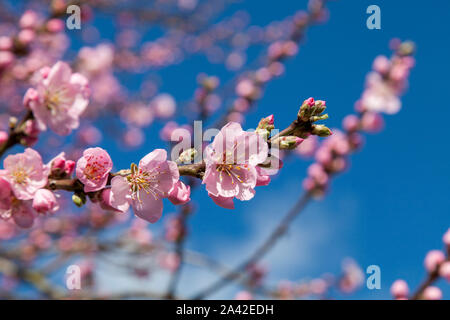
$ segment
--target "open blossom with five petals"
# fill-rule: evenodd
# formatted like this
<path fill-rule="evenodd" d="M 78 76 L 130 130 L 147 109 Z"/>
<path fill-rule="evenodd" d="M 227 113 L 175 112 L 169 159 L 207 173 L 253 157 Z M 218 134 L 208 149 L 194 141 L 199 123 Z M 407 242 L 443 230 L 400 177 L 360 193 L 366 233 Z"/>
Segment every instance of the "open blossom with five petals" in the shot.
<path fill-rule="evenodd" d="M 72 130 L 78 128 L 79 124 L 79 118 L 86 108 L 88 104 L 88 98 L 89 94 L 88 85 L 88 80 L 80 74 L 76 73 L 72 73 L 70 66 L 63 62 L 59 61 L 47 72 L 41 72 L 41 76 L 38 81 L 36 89 L 30 88 L 25 95 L 24 100 L 25 105 L 31 108 L 41 130 L 45 130 L 48 127 L 59 135 L 66 135 L 70 134 Z"/>
<path fill-rule="evenodd" d="M 110 202 L 111 206 L 121 211 L 127 211 L 130 204 L 136 215 L 141 218 L 151 223 L 157 222 L 161 218 L 163 207 L 163 198 L 168 197 L 169 193 L 180 178 L 178 168 L 175 162 L 167 160 L 167 152 L 162 149 L 156 149 L 141 159 L 138 166 L 131 164 L 131 173 L 126 176 L 117 176 L 112 179 L 111 183 Z"/>
<path fill-rule="evenodd" d="M 84 151 L 82 157 L 77 161 L 76 168 L 76 175 L 79 180 L 84 184 L 84 192 L 92 192 L 103 189 L 107 182 L 109 174 L 113 166 L 112 160 L 107 152 L 101 148 L 97 147 L 95 148 L 89 148 Z"/>
<path fill-rule="evenodd" d="M 4 161 L 4 170 L 0 170 L 0 176 L 8 181 L 16 198 L 22 200 L 29 200 L 33 198 L 36 191 L 46 186 L 48 179 L 49 167 L 44 165 L 41 157 L 38 152 L 30 148 L 27 148 L 24 153 L 7 156 Z"/>
<path fill-rule="evenodd" d="M 254 132 L 245 132 L 238 123 L 230 122 L 222 128 L 213 141 L 205 150 L 206 156 L 205 160 L 206 168 L 203 180 L 209 195 L 217 205 L 227 208 L 233 208 L 232 199 L 235 197 L 240 200 L 250 200 L 255 194 L 254 188 L 258 182 L 258 173 L 256 166 L 264 162 L 268 155 L 268 148 L 267 143 L 261 136 Z"/>

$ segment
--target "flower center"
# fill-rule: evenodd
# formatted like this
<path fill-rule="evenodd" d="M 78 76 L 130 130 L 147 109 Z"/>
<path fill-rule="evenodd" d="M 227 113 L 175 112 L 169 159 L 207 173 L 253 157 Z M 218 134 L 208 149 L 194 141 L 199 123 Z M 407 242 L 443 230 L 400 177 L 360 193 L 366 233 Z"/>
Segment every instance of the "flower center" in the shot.
<path fill-rule="evenodd" d="M 131 174 L 126 177 L 129 184 L 132 195 L 132 199 L 142 202 L 140 198 L 140 191 L 143 190 L 147 194 L 151 194 L 156 200 L 163 192 L 157 187 L 160 181 L 158 176 L 162 172 L 156 172 L 157 170 L 151 172 L 145 171 L 138 167 L 133 163 L 131 166 Z M 159 169 L 159 166 L 155 168 L 155 169 Z"/>
<path fill-rule="evenodd" d="M 105 172 L 105 166 L 109 163 L 106 161 L 104 161 L 93 156 L 89 156 L 86 160 L 87 160 L 87 163 L 83 172 L 86 177 L 90 180 L 97 180 L 101 179 Z"/>

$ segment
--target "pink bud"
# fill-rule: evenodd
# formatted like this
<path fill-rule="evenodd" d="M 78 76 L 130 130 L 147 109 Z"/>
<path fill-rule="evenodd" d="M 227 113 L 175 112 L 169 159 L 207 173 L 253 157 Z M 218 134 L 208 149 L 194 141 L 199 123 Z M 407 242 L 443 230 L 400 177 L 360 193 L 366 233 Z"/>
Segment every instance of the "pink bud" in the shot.
<path fill-rule="evenodd" d="M 75 162 L 71 160 L 67 160 L 65 164 L 65 169 L 64 169 L 66 174 L 69 175 L 71 175 L 73 172 L 76 164 Z"/>
<path fill-rule="evenodd" d="M 345 117 L 343 121 L 343 126 L 346 131 L 352 132 L 358 130 L 359 124 L 359 118 L 355 115 L 352 114 Z"/>
<path fill-rule="evenodd" d="M 24 29 L 27 28 L 33 28 L 37 26 L 38 18 L 37 13 L 31 10 L 27 10 L 21 17 L 19 23 L 20 27 Z"/>
<path fill-rule="evenodd" d="M 253 298 L 252 294 L 250 292 L 246 291 L 241 291 L 237 293 L 235 297 L 235 300 L 252 300 Z"/>
<path fill-rule="evenodd" d="M 7 51 L 0 51 L 0 69 L 3 68 L 5 68 L 11 64 L 14 60 L 14 56 L 11 52 Z"/>
<path fill-rule="evenodd" d="M 170 192 L 168 197 L 171 202 L 176 205 L 179 205 L 184 204 L 190 201 L 190 186 L 186 186 L 183 182 L 179 180 L 174 186 Z"/>
<path fill-rule="evenodd" d="M 48 21 L 46 26 L 48 31 L 52 33 L 56 33 L 61 32 L 64 28 L 64 24 L 62 20 L 58 19 L 52 19 Z"/>
<path fill-rule="evenodd" d="M 52 166 L 53 168 L 62 170 L 62 172 L 65 168 L 66 160 L 62 157 L 58 158 L 57 158 L 53 161 Z"/>
<path fill-rule="evenodd" d="M 409 288 L 407 283 L 403 280 L 396 280 L 392 285 L 390 290 L 393 297 L 398 298 L 396 299 L 402 298 L 406 298 L 409 294 Z"/>
<path fill-rule="evenodd" d="M 0 145 L 1 145 L 7 141 L 9 137 L 9 134 L 5 131 L 0 131 Z"/>
<path fill-rule="evenodd" d="M 450 282 L 450 261 L 445 261 L 447 262 L 442 263 L 439 269 L 439 275 L 445 279 Z"/>
<path fill-rule="evenodd" d="M 303 104 L 307 104 L 311 107 L 315 105 L 315 101 L 314 98 L 311 97 L 307 99 L 303 102 Z"/>
<path fill-rule="evenodd" d="M 23 99 L 23 105 L 29 108 L 31 103 L 39 100 L 39 96 L 38 91 L 32 88 L 29 88 L 26 92 Z"/>
<path fill-rule="evenodd" d="M 11 50 L 13 46 L 13 42 L 11 38 L 6 36 L 0 36 L 0 50 L 2 51 L 6 51 Z"/>
<path fill-rule="evenodd" d="M 442 299 L 442 294 L 441 290 L 437 287 L 433 286 L 430 286 L 426 288 L 423 293 L 423 298 L 427 300 L 438 300 Z"/>
<path fill-rule="evenodd" d="M 37 211 L 39 213 L 45 213 L 49 212 L 53 213 L 59 209 L 59 206 L 56 200 L 54 193 L 47 189 L 40 189 L 35 193 L 33 201 L 33 209 Z"/>
<path fill-rule="evenodd" d="M 269 116 L 268 116 L 265 118 L 264 119 L 267 124 L 272 125 L 274 124 L 274 116 L 273 114 Z"/>
<path fill-rule="evenodd" d="M 384 56 L 378 56 L 374 61 L 373 65 L 373 69 L 378 72 L 382 74 L 386 74 L 389 70 L 390 66 L 390 62 L 388 58 Z"/>
<path fill-rule="evenodd" d="M 438 250 L 433 250 L 428 252 L 426 256 L 424 261 L 425 267 L 428 272 L 432 272 L 435 271 L 438 266 L 439 265 L 443 262 L 444 262 L 446 258 L 444 253 L 442 251 Z"/>
<path fill-rule="evenodd" d="M 26 29 L 21 31 L 20 31 L 18 35 L 17 36 L 19 42 L 26 45 L 30 44 L 35 38 L 36 35 L 34 31 L 30 29 Z"/>
<path fill-rule="evenodd" d="M 375 133 L 381 131 L 384 125 L 384 121 L 382 117 L 379 113 L 371 112 L 365 112 L 361 120 L 362 129 L 365 131 Z"/>

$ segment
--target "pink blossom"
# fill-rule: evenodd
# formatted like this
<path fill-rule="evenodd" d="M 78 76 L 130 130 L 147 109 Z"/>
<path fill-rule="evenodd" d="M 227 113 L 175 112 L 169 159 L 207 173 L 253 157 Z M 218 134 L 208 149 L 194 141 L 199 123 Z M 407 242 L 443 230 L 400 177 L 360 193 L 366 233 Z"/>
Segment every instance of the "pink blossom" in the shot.
<path fill-rule="evenodd" d="M 266 169 L 259 166 L 256 166 L 257 177 L 256 186 L 267 186 L 270 182 L 271 180 L 269 172 L 268 171 L 270 170 L 266 170 Z"/>
<path fill-rule="evenodd" d="M 440 265 L 439 271 L 439 275 L 445 279 L 450 282 L 450 261 L 446 261 Z"/>
<path fill-rule="evenodd" d="M 168 198 L 173 204 L 178 205 L 184 204 L 190 201 L 190 186 L 186 186 L 183 182 L 179 180 L 174 186 L 170 192 Z"/>
<path fill-rule="evenodd" d="M 131 170 L 131 174 L 125 177 L 121 176 L 114 177 L 111 182 L 111 205 L 115 208 L 123 212 L 127 210 L 130 204 L 137 216 L 151 223 L 157 222 L 160 218 L 162 214 L 163 206 L 162 198 L 167 197 L 170 192 L 179 178 L 178 168 L 175 162 L 171 161 L 167 161 L 167 154 L 165 150 L 161 149 L 156 149 L 141 159 L 138 166 L 132 164 Z"/>
<path fill-rule="evenodd" d="M 80 69 L 84 72 L 82 73 L 94 74 L 102 72 L 109 70 L 113 63 L 114 57 L 114 51 L 113 46 L 108 44 L 102 43 L 93 48 L 89 47 L 84 47 L 80 49 L 78 56 L 80 63 Z"/>
<path fill-rule="evenodd" d="M 84 151 L 82 157 L 77 161 L 76 168 L 76 175 L 79 180 L 84 184 L 84 192 L 91 192 L 99 190 L 104 188 L 106 184 L 111 170 L 113 165 L 112 161 L 108 153 L 102 148 L 97 147 L 95 148 L 89 148 Z"/>
<path fill-rule="evenodd" d="M 48 178 L 49 168 L 43 165 L 41 156 L 34 149 L 27 148 L 24 153 L 7 156 L 4 161 L 4 170 L 1 171 L 0 175 L 9 182 L 15 197 L 21 200 L 27 200 L 32 199 L 37 190 L 41 189 L 47 184 Z"/>
<path fill-rule="evenodd" d="M 56 198 L 54 194 L 54 193 L 47 189 L 40 189 L 35 193 L 32 206 L 33 206 L 34 211 L 35 210 L 39 213 L 48 213 L 48 212 L 52 213 L 56 212 L 59 208 Z"/>
<path fill-rule="evenodd" d="M 72 130 L 78 128 L 79 124 L 79 118 L 86 108 L 88 104 L 88 99 L 89 91 L 87 87 L 88 83 L 87 79 L 83 76 L 77 73 L 72 73 L 69 65 L 63 62 L 57 62 L 51 69 L 47 77 L 40 78 L 37 85 L 38 99 L 27 99 L 28 107 L 32 110 L 34 115 L 40 126 L 40 130 L 45 130 L 47 126 L 59 135 L 66 135 L 70 134 Z"/>
<path fill-rule="evenodd" d="M 250 292 L 246 291 L 241 291 L 237 293 L 235 297 L 235 300 L 252 300 L 253 298 L 252 294 Z"/>
<path fill-rule="evenodd" d="M 75 162 L 71 160 L 67 160 L 65 163 L 65 165 L 64 170 L 67 175 L 71 175 L 73 172 L 75 168 Z"/>
<path fill-rule="evenodd" d="M 0 145 L 1 145 L 7 141 L 9 137 L 9 134 L 5 131 L 0 131 Z"/>
<path fill-rule="evenodd" d="M 401 298 L 406 298 L 409 294 L 409 288 L 407 283 L 403 280 L 396 280 L 392 285 L 390 289 L 391 295 L 398 299 Z"/>
<path fill-rule="evenodd" d="M 223 197 L 219 195 L 220 196 L 214 196 L 213 194 L 209 193 L 208 194 L 214 202 L 216 204 L 221 207 L 228 209 L 233 209 L 235 208 L 233 198 L 231 197 Z"/>
<path fill-rule="evenodd" d="M 443 243 L 448 247 L 450 247 L 450 227 L 446 232 L 443 237 Z"/>
<path fill-rule="evenodd" d="M 426 288 L 423 293 L 423 298 L 426 300 L 441 300 L 442 298 L 442 292 L 438 287 L 432 286 L 430 286 Z"/>
<path fill-rule="evenodd" d="M 427 254 L 425 258 L 424 264 L 427 271 L 429 272 L 433 272 L 441 263 L 445 261 L 445 255 L 442 251 L 438 250 L 432 250 L 427 253 Z"/>
<path fill-rule="evenodd" d="M 378 72 L 382 74 L 386 74 L 389 71 L 391 63 L 390 63 L 389 59 L 385 56 L 379 55 L 381 56 L 376 57 L 376 58 L 373 63 L 373 69 Z"/>
<path fill-rule="evenodd" d="M 378 113 L 374 112 L 365 112 L 363 116 L 362 115 L 361 124 L 362 130 L 369 132 L 375 133 L 381 131 L 384 125 L 384 121 L 382 116 Z"/>
<path fill-rule="evenodd" d="M 257 183 L 258 174 L 255 167 L 266 160 L 268 153 L 268 147 L 266 141 L 259 135 L 253 132 L 245 132 L 238 123 L 231 122 L 224 126 L 211 144 L 205 150 L 206 156 L 205 158 L 206 168 L 202 184 L 206 184 L 206 189 L 215 202 L 231 207 L 229 201 L 222 198 L 237 198 L 242 201 L 249 200 L 253 197 L 255 193 L 254 188 Z"/>
<path fill-rule="evenodd" d="M 0 177 L 0 218 L 8 221 L 11 217 L 15 223 L 19 226 L 23 228 L 28 228 L 32 226 L 34 221 L 34 213 L 30 205 L 30 201 L 22 201 L 18 199 L 14 196 L 13 191 L 8 181 Z"/>
<path fill-rule="evenodd" d="M 167 94 L 159 94 L 152 100 L 150 104 L 154 111 L 156 116 L 162 118 L 170 118 L 175 113 L 176 109 L 176 103 L 174 99 L 171 95 Z"/>
<path fill-rule="evenodd" d="M 0 51 L 0 69 L 8 67 L 14 60 L 14 56 L 11 52 L 7 51 Z"/>
<path fill-rule="evenodd" d="M 355 115 L 351 114 L 351 115 L 346 116 L 343 121 L 343 128 L 347 131 L 352 132 L 358 130 L 360 121 L 359 122 L 359 118 Z"/>
<path fill-rule="evenodd" d="M 394 114 L 400 111 L 401 107 L 401 102 L 395 91 L 396 90 L 383 81 L 379 74 L 370 74 L 368 80 L 368 88 L 364 92 L 362 96 L 361 101 L 362 106 L 365 110 L 377 112 L 383 112 L 389 114 Z"/>

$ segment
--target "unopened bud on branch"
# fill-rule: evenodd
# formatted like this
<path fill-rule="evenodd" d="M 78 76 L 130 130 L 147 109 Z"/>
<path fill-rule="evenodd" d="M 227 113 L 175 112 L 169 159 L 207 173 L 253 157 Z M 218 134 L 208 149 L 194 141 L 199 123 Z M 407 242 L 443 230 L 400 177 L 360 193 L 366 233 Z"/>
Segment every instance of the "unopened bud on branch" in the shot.
<path fill-rule="evenodd" d="M 311 133 L 320 137 L 327 137 L 331 135 L 332 133 L 332 132 L 329 128 L 324 125 L 313 125 Z"/>

